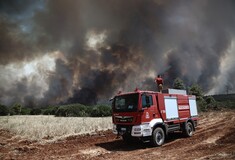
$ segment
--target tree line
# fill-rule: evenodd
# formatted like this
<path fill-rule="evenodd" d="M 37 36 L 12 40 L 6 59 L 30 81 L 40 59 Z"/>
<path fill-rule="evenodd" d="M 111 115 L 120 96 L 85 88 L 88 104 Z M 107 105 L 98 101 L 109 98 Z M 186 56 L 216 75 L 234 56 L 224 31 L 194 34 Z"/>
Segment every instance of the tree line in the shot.
<path fill-rule="evenodd" d="M 8 107 L 4 105 L 0 104 L 0 116 L 11 115 L 52 115 L 60 117 L 102 117 L 111 116 L 111 106 L 107 105 L 103 105 L 103 104 L 91 106 L 87 106 L 80 104 L 72 104 L 56 106 L 49 106 L 46 108 L 31 108 L 25 107 L 20 104 L 15 104 L 11 107 Z"/>
<path fill-rule="evenodd" d="M 111 116 L 112 110 L 110 105 L 103 105 L 103 104 L 92 106 L 88 106 L 81 104 L 73 104 L 54 106 L 49 106 L 45 108 L 33 108 L 25 107 L 18 103 L 17 103 L 10 107 L 0 104 L 0 116 L 9 115 L 51 115 L 67 117 L 98 117 Z M 199 111 L 218 110 L 222 108 L 227 107 L 233 108 L 235 106 L 231 106 L 231 104 L 235 104 L 227 101 L 226 102 L 222 101 L 218 102 L 211 96 L 205 96 L 203 92 L 201 87 L 197 84 L 194 84 L 187 88 L 185 86 L 184 82 L 180 78 L 176 78 L 174 81 L 173 86 L 174 89 L 184 89 L 188 90 L 189 94 L 195 95 L 196 97 L 198 108 Z"/>
<path fill-rule="evenodd" d="M 180 78 L 176 78 L 174 81 L 173 86 L 174 89 L 184 89 L 188 90 L 189 94 L 194 95 L 196 96 L 197 106 L 198 106 L 198 110 L 203 112 L 213 110 L 220 110 L 224 108 L 228 108 L 233 109 L 235 108 L 234 103 L 235 105 L 235 102 L 231 102 L 233 101 L 227 99 L 225 100 L 216 101 L 213 96 L 210 95 L 208 96 L 204 94 L 202 89 L 199 84 L 194 84 L 186 89 L 184 82 Z"/>

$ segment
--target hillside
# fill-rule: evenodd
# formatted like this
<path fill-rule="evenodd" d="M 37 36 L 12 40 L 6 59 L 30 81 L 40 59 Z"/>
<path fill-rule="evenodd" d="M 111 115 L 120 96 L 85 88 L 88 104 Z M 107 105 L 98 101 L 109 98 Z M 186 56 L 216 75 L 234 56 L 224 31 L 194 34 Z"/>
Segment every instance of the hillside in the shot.
<path fill-rule="evenodd" d="M 235 94 L 221 94 L 219 95 L 212 95 L 213 98 L 218 102 L 225 105 L 226 106 L 230 108 L 235 108 Z"/>

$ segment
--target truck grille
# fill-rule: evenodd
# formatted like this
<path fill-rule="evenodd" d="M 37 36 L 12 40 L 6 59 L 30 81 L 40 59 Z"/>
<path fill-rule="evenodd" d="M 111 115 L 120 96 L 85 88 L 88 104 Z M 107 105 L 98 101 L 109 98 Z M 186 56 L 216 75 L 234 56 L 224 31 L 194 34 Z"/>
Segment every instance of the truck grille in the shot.
<path fill-rule="evenodd" d="M 118 134 L 122 135 L 127 134 L 129 134 L 130 135 L 132 130 L 132 126 L 128 125 L 117 125 L 117 128 Z"/>
<path fill-rule="evenodd" d="M 129 123 L 133 122 L 133 117 L 131 116 L 115 116 L 115 121 L 121 123 Z"/>

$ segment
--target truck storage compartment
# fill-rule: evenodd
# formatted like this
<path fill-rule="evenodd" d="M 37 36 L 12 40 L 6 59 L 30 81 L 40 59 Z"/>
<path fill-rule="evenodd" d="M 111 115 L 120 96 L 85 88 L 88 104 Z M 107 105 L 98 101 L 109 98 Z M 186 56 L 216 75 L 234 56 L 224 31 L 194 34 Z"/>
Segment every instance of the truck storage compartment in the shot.
<path fill-rule="evenodd" d="M 176 97 L 164 96 L 165 107 L 166 115 L 166 119 L 169 120 L 178 119 L 179 117 L 178 110 L 177 99 Z"/>

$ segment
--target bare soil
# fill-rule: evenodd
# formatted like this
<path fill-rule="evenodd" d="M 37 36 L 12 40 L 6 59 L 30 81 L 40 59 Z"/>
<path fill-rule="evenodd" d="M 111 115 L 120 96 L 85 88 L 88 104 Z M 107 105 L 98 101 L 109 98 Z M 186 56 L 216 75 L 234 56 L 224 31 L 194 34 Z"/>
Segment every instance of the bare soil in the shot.
<path fill-rule="evenodd" d="M 6 130 L 0 130 L 0 159 L 56 159 L 92 159 L 96 160 L 109 159 L 121 160 L 164 159 L 174 159 L 178 160 L 189 159 L 195 159 L 230 160 L 235 159 L 235 111 L 224 111 L 222 112 L 211 112 L 200 114 L 200 121 L 195 133 L 192 137 L 186 138 L 179 132 L 170 135 L 163 146 L 159 147 L 151 147 L 150 144 L 137 141 L 132 144 L 127 144 L 113 134 L 111 130 L 97 133 L 93 135 L 71 136 L 64 139 L 52 142 L 42 143 L 38 141 L 33 141 L 22 139 Z"/>

